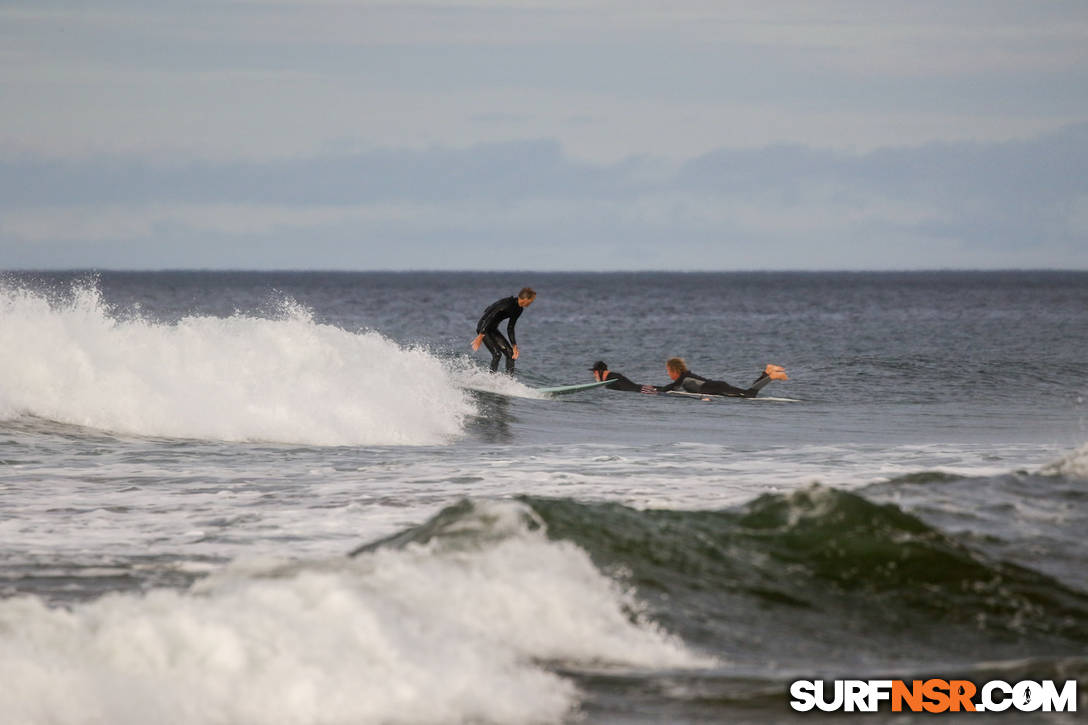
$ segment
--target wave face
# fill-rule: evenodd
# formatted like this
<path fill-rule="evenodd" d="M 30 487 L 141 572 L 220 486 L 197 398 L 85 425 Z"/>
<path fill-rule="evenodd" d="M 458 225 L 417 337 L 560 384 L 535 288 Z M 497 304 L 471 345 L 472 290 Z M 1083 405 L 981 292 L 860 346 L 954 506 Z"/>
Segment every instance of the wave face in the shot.
<path fill-rule="evenodd" d="M 157 590 L 146 595 L 116 594 L 66 609 L 50 609 L 31 596 L 0 601 L 0 710 L 10 722 L 87 723 L 261 723 L 532 723 L 560 721 L 578 706 L 579 692 L 571 680 L 555 672 L 566 667 L 628 671 L 632 668 L 687 668 L 713 664 L 643 617 L 632 593 L 595 568 L 588 555 L 573 544 L 548 540 L 535 514 L 524 503 L 506 502 L 462 503 L 391 544 L 370 547 L 352 557 L 304 564 L 237 563 L 182 592 Z"/>
<path fill-rule="evenodd" d="M 93 285 L 81 285 L 61 300 L 27 289 L 0 286 L 0 416 L 7 419 L 23 415 L 126 434 L 228 441 L 260 441 L 324 445 L 428 445 L 445 443 L 462 432 L 465 419 L 474 413 L 474 405 L 439 359 L 421 349 L 406 349 L 375 332 L 352 333 L 330 325 L 315 323 L 309 311 L 286 301 L 275 320 L 238 313 L 228 317 L 191 316 L 168 325 L 135 315 L 116 316 Z"/>
<path fill-rule="evenodd" d="M 916 661 L 958 661 L 966 654 L 999 658 L 1081 651 L 1088 640 L 1088 595 L 1047 574 L 989 556 L 956 537 L 933 527 L 892 504 L 877 504 L 859 494 L 815 485 L 792 493 L 764 495 L 739 508 L 721 511 L 641 511 L 614 504 L 584 504 L 565 499 L 529 499 L 552 535 L 585 548 L 604 569 L 626 571 L 661 623 L 690 641 L 704 642 L 733 662 L 773 661 L 849 667 L 875 662 L 907 666 Z"/>

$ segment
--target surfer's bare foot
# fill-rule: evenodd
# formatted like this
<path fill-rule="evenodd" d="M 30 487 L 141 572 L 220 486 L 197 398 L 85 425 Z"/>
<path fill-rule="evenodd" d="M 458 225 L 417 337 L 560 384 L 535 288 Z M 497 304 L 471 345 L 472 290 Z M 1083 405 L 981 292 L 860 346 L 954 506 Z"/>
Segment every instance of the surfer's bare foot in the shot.
<path fill-rule="evenodd" d="M 765 368 L 764 373 L 773 380 L 787 380 L 789 379 L 783 367 L 769 363 Z"/>

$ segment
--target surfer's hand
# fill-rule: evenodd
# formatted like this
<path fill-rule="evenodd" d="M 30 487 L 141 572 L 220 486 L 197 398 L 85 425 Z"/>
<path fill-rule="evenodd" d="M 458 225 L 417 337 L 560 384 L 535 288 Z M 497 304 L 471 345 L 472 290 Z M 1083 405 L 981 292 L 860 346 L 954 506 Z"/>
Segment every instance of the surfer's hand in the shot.
<path fill-rule="evenodd" d="M 642 385 L 640 392 L 644 394 L 656 394 L 657 392 L 656 388 L 651 385 Z"/>
<path fill-rule="evenodd" d="M 483 338 L 483 334 L 480 334 L 472 341 L 471 346 L 474 351 L 478 350 L 481 344 Z"/>
<path fill-rule="evenodd" d="M 519 349 L 517 345 L 514 345 L 513 348 L 512 356 L 511 356 L 513 360 L 517 360 L 519 357 Z"/>

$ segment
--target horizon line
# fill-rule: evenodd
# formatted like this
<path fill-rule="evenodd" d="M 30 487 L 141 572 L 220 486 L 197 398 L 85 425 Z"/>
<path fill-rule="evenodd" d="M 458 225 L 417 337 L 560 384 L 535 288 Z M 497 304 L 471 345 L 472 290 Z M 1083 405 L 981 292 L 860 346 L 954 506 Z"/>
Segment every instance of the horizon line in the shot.
<path fill-rule="evenodd" d="M 354 268 L 349 269 L 288 267 L 282 268 L 200 267 L 164 267 L 128 268 L 106 267 L 75 267 L 27 268 L 1 268 L 0 275 L 36 273 L 47 274 L 88 273 L 164 273 L 175 272 L 198 273 L 247 273 L 270 274 L 309 273 L 338 274 L 596 274 L 885 274 L 910 273 L 1087 273 L 1088 268 L 1029 267 L 1017 268 L 939 267 L 897 268 L 837 268 L 815 269 L 788 268 L 732 269 L 583 269 L 446 269 L 424 268 L 382 268 L 376 269 Z"/>

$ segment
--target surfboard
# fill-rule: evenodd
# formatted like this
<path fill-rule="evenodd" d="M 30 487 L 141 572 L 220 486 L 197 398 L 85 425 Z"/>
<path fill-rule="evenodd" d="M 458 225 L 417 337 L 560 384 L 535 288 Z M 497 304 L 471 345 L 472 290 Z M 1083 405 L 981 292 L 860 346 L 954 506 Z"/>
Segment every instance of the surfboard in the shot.
<path fill-rule="evenodd" d="M 537 392 L 546 394 L 557 395 L 573 393 L 604 386 L 616 382 L 613 380 L 607 380 L 581 384 L 547 387 L 532 388 Z"/>
<path fill-rule="evenodd" d="M 721 400 L 734 400 L 753 401 L 776 402 L 801 402 L 800 400 L 780 397 L 766 396 L 751 398 L 745 398 L 738 396 L 731 396 L 702 393 L 695 393 L 684 391 L 667 391 L 665 394 L 669 396 L 689 398 L 708 401 Z"/>

